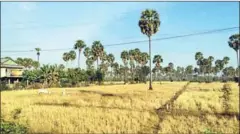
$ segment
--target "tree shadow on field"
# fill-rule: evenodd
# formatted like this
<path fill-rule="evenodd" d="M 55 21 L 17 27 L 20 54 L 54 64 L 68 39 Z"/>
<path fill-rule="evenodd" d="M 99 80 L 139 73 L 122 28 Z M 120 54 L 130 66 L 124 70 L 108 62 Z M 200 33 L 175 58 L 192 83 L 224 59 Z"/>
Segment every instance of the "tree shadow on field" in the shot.
<path fill-rule="evenodd" d="M 96 108 L 105 109 L 120 110 L 124 110 L 134 112 L 148 112 L 153 113 L 156 111 L 149 109 L 150 110 L 142 109 L 134 109 L 128 108 L 114 107 L 98 106 L 91 105 L 83 106 L 75 104 L 71 104 L 67 102 L 63 102 L 65 103 L 35 103 L 34 105 L 49 106 L 55 106 L 68 107 L 83 108 Z"/>

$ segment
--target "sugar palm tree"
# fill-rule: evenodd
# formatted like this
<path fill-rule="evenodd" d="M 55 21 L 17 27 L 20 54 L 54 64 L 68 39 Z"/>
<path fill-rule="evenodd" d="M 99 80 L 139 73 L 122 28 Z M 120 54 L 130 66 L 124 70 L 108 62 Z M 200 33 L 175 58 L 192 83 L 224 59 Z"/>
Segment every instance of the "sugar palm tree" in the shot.
<path fill-rule="evenodd" d="M 125 51 L 121 52 L 121 58 L 124 64 L 124 84 L 126 84 L 126 71 L 128 62 L 127 62 L 129 58 L 129 54 L 128 51 L 124 50 Z"/>
<path fill-rule="evenodd" d="M 193 67 L 192 65 L 188 65 L 185 69 L 185 71 L 187 75 L 191 75 L 191 79 L 192 79 Z"/>
<path fill-rule="evenodd" d="M 225 56 L 222 61 L 223 61 L 223 64 L 226 65 L 229 63 L 230 58 L 226 56 Z"/>
<path fill-rule="evenodd" d="M 74 49 L 77 50 L 78 50 L 78 66 L 80 69 L 80 56 L 82 49 L 86 47 L 86 46 L 85 42 L 81 40 L 77 40 L 75 44 L 74 45 Z"/>
<path fill-rule="evenodd" d="M 110 53 L 109 55 L 108 53 L 107 59 L 109 64 L 111 68 L 111 76 L 112 78 L 112 73 L 115 59 L 114 55 Z"/>
<path fill-rule="evenodd" d="M 144 53 L 141 53 L 140 58 L 141 56 L 141 63 L 142 67 L 147 64 L 148 61 L 150 57 L 149 56 L 146 52 L 142 52 Z"/>
<path fill-rule="evenodd" d="M 92 53 L 94 57 L 97 61 L 97 69 L 98 67 L 99 58 L 103 56 L 104 48 L 101 42 L 99 41 L 94 41 L 92 47 Z"/>
<path fill-rule="evenodd" d="M 85 57 L 88 58 L 91 56 L 91 49 L 88 47 L 87 46 L 84 50 L 84 52 L 83 52 Z"/>
<path fill-rule="evenodd" d="M 69 59 L 71 62 L 75 60 L 76 58 L 76 52 L 72 50 L 69 52 Z"/>
<path fill-rule="evenodd" d="M 202 73 L 202 64 L 203 58 L 204 58 L 202 53 L 200 52 L 196 52 L 195 57 L 196 62 L 197 60 L 197 66 L 198 64 L 200 73 Z"/>
<path fill-rule="evenodd" d="M 228 40 L 229 47 L 230 47 L 234 50 L 235 50 L 237 57 L 237 63 L 239 67 L 240 65 L 240 60 L 239 62 L 240 58 L 239 57 L 240 53 L 239 55 L 240 51 L 240 34 L 233 34 L 235 35 L 231 35 L 229 38 L 229 42 Z"/>
<path fill-rule="evenodd" d="M 129 54 L 130 64 L 129 62 L 131 71 L 132 81 L 134 80 L 134 69 L 135 65 L 134 62 L 134 57 L 136 57 L 136 51 L 134 49 L 130 49 L 132 50 L 129 50 Z"/>
<path fill-rule="evenodd" d="M 141 16 L 138 24 L 142 33 L 146 35 L 147 35 L 147 36 L 149 40 L 149 57 L 150 55 L 149 62 L 150 70 L 152 69 L 151 66 L 151 36 L 157 33 L 160 26 L 160 18 L 158 13 L 156 12 L 158 11 L 152 10 L 147 9 L 141 13 Z M 154 89 L 152 87 L 152 71 L 150 71 L 150 75 L 149 90 L 150 90 Z"/>
<path fill-rule="evenodd" d="M 66 62 L 66 66 L 67 68 L 67 63 L 70 59 L 70 57 L 69 53 L 65 52 L 64 54 L 63 52 L 63 58 L 62 56 L 63 60 Z"/>
<path fill-rule="evenodd" d="M 136 65 L 137 67 L 139 63 L 140 64 L 141 61 L 140 60 L 141 53 L 140 49 L 136 48 L 134 50 L 134 59 L 136 63 Z"/>
<path fill-rule="evenodd" d="M 153 65 L 154 63 L 156 67 L 159 68 L 161 63 L 163 62 L 163 60 L 161 56 L 162 55 L 155 55 L 153 59 Z"/>
<path fill-rule="evenodd" d="M 168 71 L 170 74 L 170 79 L 172 82 L 172 74 L 174 69 L 174 65 L 171 61 L 168 65 Z"/>
<path fill-rule="evenodd" d="M 39 63 L 39 58 L 41 49 L 39 48 L 35 48 L 35 50 L 37 53 L 37 60 Z"/>

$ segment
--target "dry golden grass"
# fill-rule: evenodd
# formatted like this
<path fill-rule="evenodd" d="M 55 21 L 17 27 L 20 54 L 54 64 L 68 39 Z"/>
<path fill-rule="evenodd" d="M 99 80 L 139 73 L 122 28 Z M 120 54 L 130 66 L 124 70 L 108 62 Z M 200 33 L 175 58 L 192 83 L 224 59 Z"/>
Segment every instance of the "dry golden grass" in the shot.
<path fill-rule="evenodd" d="M 211 133 L 237 133 L 235 134 L 239 133 L 239 122 L 237 118 L 231 118 L 217 117 L 210 115 L 208 115 L 204 118 L 203 118 L 192 116 L 166 116 L 164 120 L 161 124 L 162 129 L 158 132 L 161 133 L 177 133 L 175 134 L 184 133 L 189 133 L 193 134 L 198 133 L 206 133 L 208 129 Z"/>
<path fill-rule="evenodd" d="M 1 100 L 2 108 L 1 113 L 4 119 L 8 121 L 13 121 L 28 126 L 30 133 L 37 132 L 68 133 L 75 133 L 79 132 L 84 133 L 138 133 L 143 132 L 148 133 L 152 133 L 154 129 L 154 124 L 157 124 L 158 120 L 158 115 L 152 110 L 159 107 L 163 104 L 179 90 L 187 82 L 176 82 L 172 83 L 166 82 L 161 85 L 157 83 L 153 84 L 154 90 L 152 91 L 148 91 L 148 84 L 123 85 L 105 86 L 94 86 L 77 88 L 71 89 L 74 94 L 63 96 L 61 94 L 62 89 L 49 89 L 54 93 L 50 95 L 38 95 L 36 90 L 7 91 L 2 93 L 2 102 Z M 99 91 L 120 96 L 103 96 L 97 93 L 78 92 L 81 90 L 90 91 Z M 21 109 L 21 113 L 19 114 L 17 119 L 13 119 L 14 111 L 16 109 Z M 67 92 L 71 90 L 68 88 Z"/>
<path fill-rule="evenodd" d="M 236 116 L 232 116 L 228 117 L 219 115 L 224 112 L 222 105 L 222 99 L 219 97 L 224 94 L 220 91 L 224 83 L 191 83 L 188 87 L 186 91 L 181 95 L 179 97 L 174 103 L 174 108 L 177 109 L 180 115 L 167 115 L 164 119 L 160 124 L 162 129 L 158 133 L 201 133 L 209 131 L 208 132 L 223 133 L 239 133 L 239 121 Z M 229 83 L 232 88 L 232 94 L 230 97 L 230 103 L 231 107 L 230 112 L 239 113 L 239 89 L 236 83 Z M 207 112 L 210 113 L 204 116 L 200 116 L 195 113 L 200 113 L 203 112 Z M 188 111 L 190 113 L 184 113 L 184 111 Z"/>
<path fill-rule="evenodd" d="M 224 83 L 191 83 L 188 88 L 186 92 L 185 92 L 179 97 L 175 103 L 176 108 L 194 111 L 199 111 L 199 110 L 208 112 L 213 113 L 215 112 L 220 113 L 224 112 L 224 110 L 222 106 L 222 100 L 220 97 L 224 94 L 221 92 L 221 88 L 222 88 Z M 233 112 L 238 112 L 239 114 L 239 88 L 237 84 L 238 83 L 228 83 L 231 85 L 232 89 L 232 93 L 230 96 L 230 101 L 231 109 L 228 111 Z"/>
<path fill-rule="evenodd" d="M 154 91 L 148 91 L 148 84 L 118 85 L 81 87 L 79 88 L 67 88 L 66 92 L 70 94 L 63 96 L 61 95 L 62 89 L 56 88 L 48 89 L 53 93 L 49 95 L 38 95 L 36 90 L 5 91 L 1 93 L 1 115 L 5 120 L 19 123 L 28 127 L 30 133 L 48 132 L 49 133 L 104 133 L 152 133 L 156 129 L 155 125 L 159 124 L 158 116 L 154 111 L 154 109 L 159 107 L 172 97 L 180 89 L 187 83 L 185 82 L 162 82 L 162 84 L 157 83 L 153 83 Z M 164 115 L 164 120 L 160 123 L 161 129 L 157 132 L 162 133 L 197 133 L 204 132 L 208 129 L 213 132 L 232 133 L 239 133 L 238 121 L 235 117 L 218 117 L 213 114 L 202 117 L 191 115 L 176 115 L 170 112 L 168 115 Z M 191 83 L 183 94 L 181 94 L 174 104 L 174 108 L 183 110 L 199 112 L 199 110 L 203 111 L 207 111 L 211 113 L 217 112 L 219 113 L 223 112 L 221 99 L 219 97 L 223 94 L 220 91 L 224 83 L 213 83 L 207 84 Z M 231 97 L 232 112 L 239 112 L 238 103 L 239 105 L 238 96 L 239 91 L 236 83 L 231 83 L 233 90 Z M 21 109 L 20 115 L 17 115 L 13 112 L 17 109 Z M 106 93 L 111 94 L 105 96 L 101 93 Z M 14 115 L 18 117 L 14 119 Z"/>

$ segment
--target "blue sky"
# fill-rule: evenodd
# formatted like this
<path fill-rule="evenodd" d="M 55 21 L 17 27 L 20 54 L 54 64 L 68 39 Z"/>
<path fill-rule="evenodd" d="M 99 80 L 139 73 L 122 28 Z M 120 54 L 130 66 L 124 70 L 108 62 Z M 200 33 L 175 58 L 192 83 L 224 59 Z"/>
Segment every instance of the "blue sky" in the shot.
<path fill-rule="evenodd" d="M 77 39 L 84 40 L 89 47 L 96 40 L 100 40 L 103 45 L 128 42 L 141 40 L 145 40 L 148 38 L 141 33 L 138 24 L 141 11 L 147 8 L 156 9 L 160 15 L 161 23 L 159 32 L 151 38 L 159 38 L 217 29 L 239 26 L 239 2 L 93 2 L 5 2 L 1 2 L 1 51 L 8 50 L 32 50 L 37 47 L 44 49 L 52 49 L 71 48 Z M 205 57 L 213 56 L 217 59 L 222 59 L 225 55 L 231 58 L 229 65 L 236 67 L 236 54 L 233 50 L 229 48 L 227 42 L 230 35 L 238 33 L 239 29 L 221 32 L 213 34 L 209 34 L 197 36 L 152 42 L 152 55 L 159 54 L 164 58 L 163 66 L 167 65 L 171 61 L 177 66 L 185 66 L 190 64 L 195 66 L 194 54 L 198 51 L 202 51 Z M 105 47 L 106 53 L 113 53 L 117 61 L 121 62 L 120 53 L 124 50 L 133 49 L 137 47 L 142 51 L 148 52 L 148 43 L 139 43 L 137 44 L 130 44 L 122 46 Z M 62 59 L 62 54 L 68 50 L 63 51 L 41 52 L 40 62 L 45 64 L 52 63 L 64 63 Z M 18 53 L 11 53 L 1 52 L 1 56 L 11 56 L 12 58 L 23 57 L 28 57 L 36 59 L 36 52 Z M 81 66 L 85 68 L 85 58 L 82 53 L 81 58 Z M 77 61 L 72 64 L 77 67 Z"/>

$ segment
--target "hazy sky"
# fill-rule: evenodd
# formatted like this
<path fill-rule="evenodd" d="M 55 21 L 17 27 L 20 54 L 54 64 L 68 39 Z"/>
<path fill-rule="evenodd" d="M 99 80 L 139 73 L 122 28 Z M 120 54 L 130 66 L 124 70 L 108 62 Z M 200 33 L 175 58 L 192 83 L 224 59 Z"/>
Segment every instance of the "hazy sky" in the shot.
<path fill-rule="evenodd" d="M 153 38 L 159 38 L 217 29 L 239 26 L 239 2 L 93 2 L 5 2 L 1 2 L 1 52 L 1 56 L 10 56 L 13 58 L 20 57 L 28 57 L 36 59 L 36 52 L 18 53 L 7 53 L 2 51 L 11 50 L 32 50 L 37 47 L 44 49 L 52 49 L 71 48 L 77 39 L 84 40 L 90 47 L 93 41 L 100 40 L 103 45 L 128 42 L 141 40 L 145 40 L 148 38 L 141 33 L 138 25 L 138 21 L 142 10 L 149 8 L 157 10 L 160 15 L 161 23 L 160 30 Z M 236 66 L 236 53 L 228 47 L 228 39 L 231 34 L 239 33 L 239 29 L 232 30 L 211 34 L 152 42 L 152 55 L 159 54 L 164 58 L 163 66 L 171 62 L 176 65 L 185 66 L 191 64 L 195 66 L 194 56 L 197 51 L 201 51 L 207 57 L 211 55 L 217 59 L 221 59 L 225 56 L 230 56 L 230 61 L 229 65 Z M 120 58 L 120 53 L 124 50 L 132 49 L 138 47 L 142 51 L 148 52 L 148 43 L 139 43 L 120 46 L 105 47 L 106 53 L 113 53 L 117 61 L 122 62 Z M 64 63 L 62 59 L 62 54 L 68 50 L 41 52 L 40 62 L 45 64 L 50 63 Z M 85 58 L 83 54 L 81 56 L 81 66 L 85 68 Z M 77 60 L 73 65 L 77 67 Z"/>

